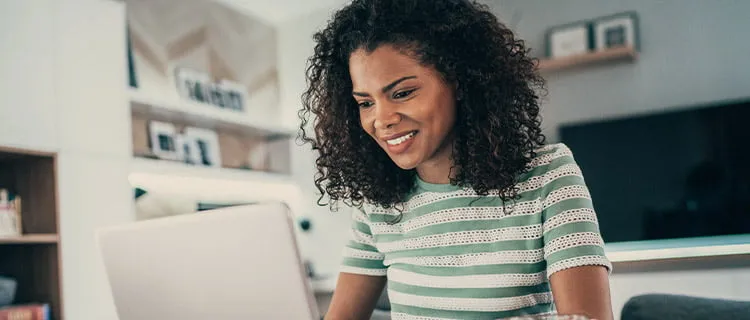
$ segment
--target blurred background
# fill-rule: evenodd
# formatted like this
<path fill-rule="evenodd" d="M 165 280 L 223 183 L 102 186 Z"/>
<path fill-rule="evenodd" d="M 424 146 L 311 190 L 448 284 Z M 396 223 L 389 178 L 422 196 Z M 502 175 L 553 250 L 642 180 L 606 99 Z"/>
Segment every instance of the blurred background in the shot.
<path fill-rule="evenodd" d="M 296 142 L 300 96 L 305 87 L 304 69 L 314 45 L 311 37 L 345 1 L 339 0 L 61 0 L 1 0 L 0 11 L 0 293 L 14 291 L 14 299 L 0 299 L 0 305 L 37 303 L 47 306 L 55 319 L 117 319 L 104 269 L 94 241 L 95 230 L 100 227 L 270 200 L 287 202 L 297 220 L 300 249 L 322 310 L 334 289 L 340 250 L 348 237 L 349 209 L 343 206 L 336 212 L 317 205 L 318 191 L 313 185 L 314 153 Z M 677 294 L 709 298 L 750 300 L 750 132 L 746 127 L 750 114 L 750 45 L 745 32 L 750 29 L 750 1 L 654 0 L 596 1 L 482 0 L 527 43 L 549 85 L 543 104 L 544 129 L 549 142 L 565 142 L 572 148 L 590 186 L 608 253 L 615 267 L 611 280 L 615 318 L 631 298 L 648 293 Z"/>

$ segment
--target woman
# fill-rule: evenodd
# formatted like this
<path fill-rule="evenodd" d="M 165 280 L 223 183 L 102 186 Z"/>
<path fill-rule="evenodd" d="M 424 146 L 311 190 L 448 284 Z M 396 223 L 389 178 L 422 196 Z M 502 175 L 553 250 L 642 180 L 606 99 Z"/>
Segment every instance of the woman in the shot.
<path fill-rule="evenodd" d="M 314 35 L 316 46 L 307 71 L 309 88 L 303 95 L 302 123 L 303 137 L 318 152 L 316 184 L 331 206 L 341 202 L 360 209 L 354 214 L 352 234 L 327 319 L 367 319 L 387 281 L 393 319 L 417 319 L 448 318 L 471 319 L 498 318 L 538 314 L 577 314 L 599 319 L 612 319 L 608 275 L 611 265 L 605 256 L 592 202 L 579 169 L 569 149 L 563 144 L 545 145 L 540 126 L 538 90 L 544 85 L 524 44 L 485 7 L 474 2 L 458 0 L 355 0 L 335 14 L 326 27 Z M 314 137 L 303 131 L 312 120 Z"/>

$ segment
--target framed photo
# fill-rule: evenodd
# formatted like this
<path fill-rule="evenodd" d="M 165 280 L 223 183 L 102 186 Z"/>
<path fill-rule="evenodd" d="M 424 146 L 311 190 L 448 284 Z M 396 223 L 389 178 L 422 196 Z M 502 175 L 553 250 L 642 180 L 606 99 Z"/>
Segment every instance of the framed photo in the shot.
<path fill-rule="evenodd" d="M 199 165 L 213 167 L 221 167 L 221 156 L 218 135 L 215 131 L 200 128 L 190 127 L 186 127 L 183 135 L 185 140 L 192 140 L 191 143 L 196 152 L 193 159 L 197 160 L 195 165 Z"/>
<path fill-rule="evenodd" d="M 236 111 L 244 111 L 245 107 L 245 102 L 247 98 L 247 88 L 242 84 L 227 80 L 222 80 L 219 84 L 223 90 L 224 107 Z"/>
<path fill-rule="evenodd" d="M 209 75 L 191 69 L 180 67 L 174 67 L 174 74 L 175 80 L 179 94 L 184 98 L 203 103 L 211 103 L 211 79 Z"/>
<path fill-rule="evenodd" d="M 175 126 L 173 124 L 159 121 L 151 121 L 149 124 L 149 141 L 151 152 L 160 159 L 173 160 L 180 160 L 180 152 L 177 147 L 177 143 L 176 138 L 177 134 Z"/>
<path fill-rule="evenodd" d="M 548 30 L 546 34 L 547 50 L 547 56 L 551 58 L 559 58 L 587 53 L 592 49 L 592 41 L 591 24 L 588 22 L 575 22 L 569 24 L 553 27 Z"/>
<path fill-rule="evenodd" d="M 193 165 L 197 165 L 202 163 L 201 155 L 199 147 L 196 140 L 185 136 L 184 134 L 178 134 L 177 137 L 177 144 L 180 157 L 180 160 L 185 163 Z"/>
<path fill-rule="evenodd" d="M 636 12 L 626 12 L 610 16 L 599 18 L 594 21 L 595 49 L 598 51 L 625 46 L 630 46 L 638 49 L 639 45 L 638 36 L 638 18 Z"/>

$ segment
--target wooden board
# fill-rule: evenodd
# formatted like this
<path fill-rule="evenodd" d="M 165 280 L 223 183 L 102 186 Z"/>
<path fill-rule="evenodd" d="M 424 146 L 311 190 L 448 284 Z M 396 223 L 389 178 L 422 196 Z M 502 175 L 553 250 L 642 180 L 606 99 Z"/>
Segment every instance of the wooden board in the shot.
<path fill-rule="evenodd" d="M 59 242 L 59 236 L 56 234 L 23 234 L 25 235 L 10 237 L 0 237 L 0 244 L 53 244 Z"/>
<path fill-rule="evenodd" d="M 632 61 L 636 59 L 639 53 L 632 47 L 621 47 L 602 51 L 594 52 L 566 57 L 540 60 L 538 67 L 540 71 L 544 71 L 545 72 L 566 69 L 581 66 L 602 63 L 612 61 Z"/>

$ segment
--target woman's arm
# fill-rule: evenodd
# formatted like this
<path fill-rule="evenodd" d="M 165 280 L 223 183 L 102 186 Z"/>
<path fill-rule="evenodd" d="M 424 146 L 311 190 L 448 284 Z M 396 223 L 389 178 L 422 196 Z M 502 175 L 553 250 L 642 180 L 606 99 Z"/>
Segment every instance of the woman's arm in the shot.
<path fill-rule="evenodd" d="M 382 276 L 371 276 L 346 273 L 340 273 L 331 303 L 325 318 L 327 320 L 364 320 L 369 319 L 380 296 L 386 283 L 386 277 Z"/>
<path fill-rule="evenodd" d="M 613 316 L 611 304 L 610 292 L 608 276 L 608 270 L 602 266 L 580 266 L 556 272 L 550 276 L 550 282 L 556 307 L 559 314 L 566 315 L 584 315 L 590 318 L 600 320 L 612 320 Z"/>

